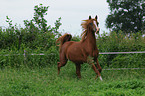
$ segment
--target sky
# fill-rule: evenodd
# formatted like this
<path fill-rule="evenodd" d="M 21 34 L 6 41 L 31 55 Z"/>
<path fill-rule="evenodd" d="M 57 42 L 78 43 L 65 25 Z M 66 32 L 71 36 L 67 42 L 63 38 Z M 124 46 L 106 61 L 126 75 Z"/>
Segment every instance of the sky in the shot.
<path fill-rule="evenodd" d="M 13 21 L 13 25 L 17 24 L 22 26 L 23 28 L 24 26 L 23 20 L 30 20 L 33 18 L 34 12 L 34 6 L 36 5 L 43 4 L 43 6 L 49 6 L 47 14 L 48 14 L 45 18 L 47 21 L 48 25 L 54 26 L 54 22 L 60 17 L 61 17 L 61 21 L 62 25 L 60 26 L 60 30 L 62 33 L 69 33 L 73 35 L 78 35 L 80 36 L 82 32 L 82 27 L 80 26 L 82 21 L 88 19 L 90 14 L 91 15 L 93 19 L 97 14 L 98 18 L 100 31 L 100 35 L 101 33 L 102 35 L 103 31 L 109 32 L 109 31 L 105 26 L 105 21 L 109 12 L 109 7 L 106 1 L 107 0 L 0 0 L 0 26 L 5 27 L 9 26 L 8 25 L 8 23 L 6 23 L 6 16 L 10 16 L 8 17 Z"/>

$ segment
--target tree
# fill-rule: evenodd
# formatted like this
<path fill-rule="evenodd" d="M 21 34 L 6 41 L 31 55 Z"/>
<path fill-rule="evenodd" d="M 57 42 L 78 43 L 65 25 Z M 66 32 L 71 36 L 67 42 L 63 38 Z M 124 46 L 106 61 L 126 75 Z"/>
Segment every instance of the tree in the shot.
<path fill-rule="evenodd" d="M 55 24 L 54 22 L 55 26 L 53 27 L 51 27 L 51 26 L 47 24 L 47 20 L 45 19 L 45 15 L 47 15 L 47 13 L 49 6 L 43 6 L 43 4 L 39 4 L 41 5 L 36 5 L 34 8 L 34 16 L 32 20 L 28 21 L 29 20 L 24 20 L 24 24 L 26 28 L 25 29 L 27 33 L 27 35 L 25 35 L 25 39 L 24 42 L 25 40 L 28 45 L 27 41 L 28 42 L 30 42 L 30 45 L 31 46 L 35 48 L 36 47 L 41 46 L 43 48 L 47 49 L 52 46 L 56 44 L 54 43 L 56 38 L 54 38 L 60 36 L 60 32 L 59 34 L 58 30 L 60 27 L 62 23 L 60 22 L 61 18 L 61 17 L 56 20 Z M 33 41 L 33 44 L 31 44 L 32 43 Z"/>
<path fill-rule="evenodd" d="M 47 20 L 43 17 L 48 14 L 46 13 L 48 10 L 48 8 L 49 6 L 46 7 L 41 4 L 39 5 L 41 6 L 36 5 L 34 8 L 34 12 L 35 10 L 33 20 L 34 21 L 36 25 L 38 25 L 41 30 L 41 31 L 46 32 L 48 30 L 47 26 L 46 22 L 47 24 Z"/>
<path fill-rule="evenodd" d="M 43 17 L 48 14 L 46 13 L 48 10 L 49 5 L 48 7 L 47 5 L 47 7 L 42 5 L 41 3 L 39 6 L 37 4 L 34 8 L 34 16 L 32 20 L 28 21 L 29 20 L 24 20 L 24 24 L 27 28 L 29 25 L 30 29 L 33 29 L 33 30 L 30 31 L 36 31 L 34 29 L 39 30 L 42 34 L 43 33 L 47 31 L 50 27 L 49 25 L 47 28 L 47 20 Z"/>
<path fill-rule="evenodd" d="M 109 5 L 110 11 L 111 11 L 106 20 L 106 27 L 111 29 L 113 31 L 119 32 L 119 30 L 121 30 L 126 33 L 132 33 L 130 32 L 136 33 L 140 31 L 144 32 L 145 34 L 145 5 L 144 0 L 107 0 L 107 1 Z"/>
<path fill-rule="evenodd" d="M 24 20 L 24 23 L 25 27 L 31 29 L 30 32 L 34 32 L 36 29 L 39 33 L 43 33 L 50 32 L 48 33 L 58 34 L 59 32 L 58 31 L 59 27 L 63 24 L 60 22 L 61 18 L 62 17 L 58 18 L 54 24 L 55 24 L 55 27 L 51 27 L 51 26 L 47 24 L 47 20 L 44 18 L 47 13 L 49 6 L 43 6 L 43 4 L 38 5 L 40 6 L 36 5 L 34 8 L 34 16 L 32 20 L 28 21 L 29 20 Z"/>

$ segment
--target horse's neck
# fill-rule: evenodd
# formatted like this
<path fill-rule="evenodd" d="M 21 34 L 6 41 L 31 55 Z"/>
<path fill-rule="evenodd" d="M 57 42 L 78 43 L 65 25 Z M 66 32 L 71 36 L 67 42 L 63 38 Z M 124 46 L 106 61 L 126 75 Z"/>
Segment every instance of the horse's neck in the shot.
<path fill-rule="evenodd" d="M 88 44 L 89 42 L 89 46 L 93 48 L 94 50 L 96 47 L 96 41 L 95 34 L 92 33 L 94 32 L 88 32 L 86 40 Z"/>

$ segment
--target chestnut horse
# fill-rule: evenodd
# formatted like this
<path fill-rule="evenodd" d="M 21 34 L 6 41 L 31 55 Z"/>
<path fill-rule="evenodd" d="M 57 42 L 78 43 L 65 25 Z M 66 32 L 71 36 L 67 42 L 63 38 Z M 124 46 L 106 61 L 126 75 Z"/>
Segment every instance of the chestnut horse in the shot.
<path fill-rule="evenodd" d="M 96 45 L 96 39 L 95 34 L 99 33 L 98 23 L 97 19 L 97 15 L 95 18 L 91 18 L 91 16 L 90 15 L 88 20 L 83 20 L 82 24 L 81 25 L 83 29 L 84 32 L 82 34 L 82 40 L 79 42 L 70 41 L 72 37 L 70 34 L 66 34 L 58 38 L 58 41 L 57 39 L 56 43 L 60 42 L 59 49 L 60 62 L 58 62 L 58 75 L 60 72 L 60 68 L 66 64 L 68 60 L 68 59 L 73 62 L 75 63 L 76 67 L 76 73 L 79 79 L 80 77 L 81 79 L 81 72 L 80 74 L 81 64 L 82 64 L 86 62 L 92 65 L 92 69 L 94 70 L 97 75 L 96 77 L 98 77 L 99 76 L 102 81 L 101 74 L 102 68 L 100 66 L 98 62 L 98 56 L 99 52 Z M 88 58 L 91 57 L 92 59 Z M 98 69 L 95 68 L 97 67 Z M 95 66 L 94 64 L 95 62 Z"/>

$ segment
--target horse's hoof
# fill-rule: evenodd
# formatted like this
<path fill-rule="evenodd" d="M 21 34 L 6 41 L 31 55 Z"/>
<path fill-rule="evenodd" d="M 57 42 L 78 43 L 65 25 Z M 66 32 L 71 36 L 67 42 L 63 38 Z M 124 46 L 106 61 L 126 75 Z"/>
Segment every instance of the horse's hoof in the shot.
<path fill-rule="evenodd" d="M 102 77 L 101 76 L 99 77 L 101 81 L 103 81 Z"/>

